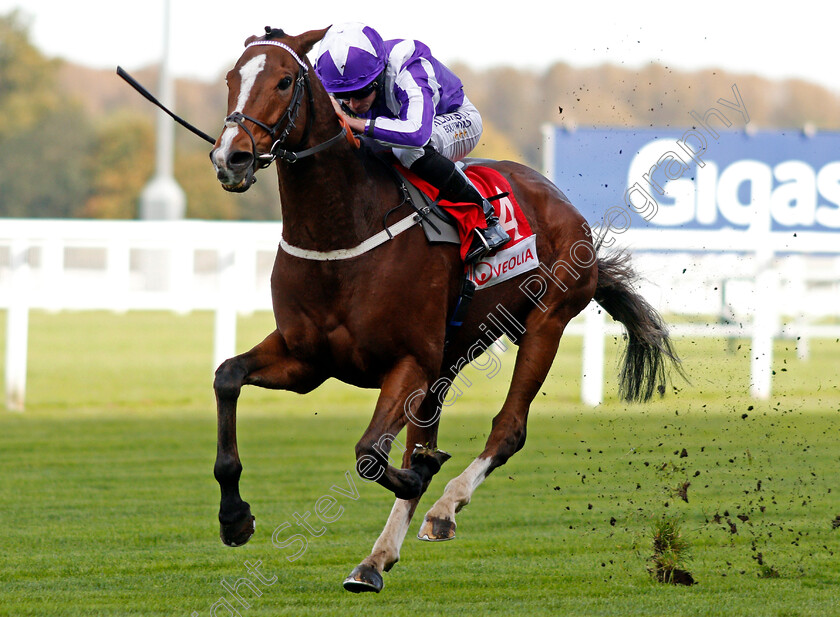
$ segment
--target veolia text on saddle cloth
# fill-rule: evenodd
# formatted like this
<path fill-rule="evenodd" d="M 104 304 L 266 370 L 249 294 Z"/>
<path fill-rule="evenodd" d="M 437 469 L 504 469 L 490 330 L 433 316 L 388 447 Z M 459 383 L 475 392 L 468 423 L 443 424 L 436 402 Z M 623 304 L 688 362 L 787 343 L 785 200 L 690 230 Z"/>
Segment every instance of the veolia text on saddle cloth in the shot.
<path fill-rule="evenodd" d="M 467 172 L 474 171 L 471 179 L 483 194 L 491 197 L 495 195 L 508 194 L 492 202 L 502 226 L 512 239 L 501 248 L 469 267 L 468 275 L 478 290 L 492 286 L 539 267 L 536 244 L 536 238 L 510 186 L 503 176 L 496 171 L 485 167 L 470 167 Z"/>

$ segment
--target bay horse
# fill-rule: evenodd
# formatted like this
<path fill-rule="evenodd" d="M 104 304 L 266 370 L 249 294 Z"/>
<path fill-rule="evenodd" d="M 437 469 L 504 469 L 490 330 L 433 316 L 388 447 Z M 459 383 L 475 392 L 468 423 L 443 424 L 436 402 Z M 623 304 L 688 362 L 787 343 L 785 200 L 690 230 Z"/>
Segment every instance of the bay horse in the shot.
<path fill-rule="evenodd" d="M 348 591 L 381 591 L 384 573 L 394 565 L 418 502 L 449 454 L 436 449 L 440 412 L 453 377 L 503 334 L 519 346 L 509 389 L 482 451 L 463 472 L 447 484 L 443 494 L 425 516 L 417 537 L 432 541 L 454 538 L 456 513 L 468 503 L 483 480 L 525 445 L 528 408 L 547 376 L 566 325 L 594 299 L 627 329 L 628 344 L 621 373 L 621 391 L 627 400 L 647 400 L 657 390 L 664 392 L 666 364 L 680 367 L 659 314 L 631 287 L 635 276 L 624 253 L 598 257 L 587 223 L 555 185 L 533 170 L 512 162 L 481 161 L 505 176 L 537 237 L 537 250 L 542 264 L 550 264 L 552 282 L 543 278 L 538 299 L 522 292 L 524 274 L 476 293 L 464 322 L 446 341 L 447 321 L 459 297 L 464 268 L 457 245 L 430 245 L 419 228 L 412 228 L 369 251 L 357 250 L 368 239 L 382 232 L 385 215 L 401 203 L 401 193 L 390 172 L 346 132 L 306 56 L 328 29 L 309 31 L 295 37 L 267 27 L 265 36 L 247 38 L 245 50 L 228 76 L 228 117 L 210 156 L 223 189 L 247 191 L 259 169 L 276 164 L 284 227 L 270 281 L 276 328 L 252 350 L 222 362 L 213 381 L 217 401 L 218 441 L 214 473 L 221 490 L 219 518 L 221 540 L 232 547 L 246 543 L 255 530 L 254 516 L 238 491 L 242 467 L 236 441 L 236 404 L 243 384 L 307 393 L 331 377 L 356 386 L 381 390 L 370 423 L 355 447 L 358 473 L 393 492 L 397 500 L 371 552 L 343 582 Z M 404 427 L 406 444 L 419 444 L 405 451 L 400 469 L 389 464 L 390 445 Z M 500 309 L 510 318 L 488 329 L 486 317 Z"/>

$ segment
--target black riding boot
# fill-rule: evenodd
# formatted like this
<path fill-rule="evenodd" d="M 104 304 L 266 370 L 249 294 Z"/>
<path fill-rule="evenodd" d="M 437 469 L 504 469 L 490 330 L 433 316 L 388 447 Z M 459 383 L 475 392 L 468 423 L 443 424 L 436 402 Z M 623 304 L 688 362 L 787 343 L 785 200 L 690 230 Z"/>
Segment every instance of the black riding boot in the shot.
<path fill-rule="evenodd" d="M 510 237 L 501 225 L 493 206 L 487 199 L 481 197 L 481 204 L 485 217 L 487 227 L 484 229 L 476 229 L 476 236 L 465 258 L 465 263 L 473 263 L 478 261 L 491 251 L 502 246 L 510 240 Z M 470 185 L 474 192 L 478 195 L 478 191 Z M 457 166 L 459 173 L 463 173 Z"/>
<path fill-rule="evenodd" d="M 495 214 L 492 204 L 481 195 L 457 165 L 427 145 L 424 155 L 410 166 L 410 170 L 439 190 L 439 197 L 448 201 L 466 203 L 474 203 L 480 206 L 484 212 L 487 228 L 476 230 L 475 238 L 465 258 L 465 263 L 473 263 L 481 259 L 492 250 L 505 244 L 511 239 L 500 224 Z"/>

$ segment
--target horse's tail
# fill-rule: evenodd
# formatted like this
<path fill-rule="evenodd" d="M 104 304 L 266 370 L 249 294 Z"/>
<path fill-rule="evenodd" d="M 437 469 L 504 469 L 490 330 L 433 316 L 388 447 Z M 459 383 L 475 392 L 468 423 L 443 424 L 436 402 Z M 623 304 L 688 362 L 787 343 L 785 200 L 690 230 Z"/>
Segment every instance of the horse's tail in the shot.
<path fill-rule="evenodd" d="M 627 331 L 627 345 L 622 361 L 619 390 L 621 397 L 628 401 L 649 401 L 655 390 L 664 395 L 666 383 L 666 364 L 670 361 L 680 375 L 684 377 L 680 361 L 672 347 L 667 328 L 658 312 L 633 288 L 633 284 L 639 277 L 630 264 L 630 255 L 625 252 L 618 252 L 605 256 L 598 256 L 598 278 L 594 299 L 616 320 L 622 323 Z"/>

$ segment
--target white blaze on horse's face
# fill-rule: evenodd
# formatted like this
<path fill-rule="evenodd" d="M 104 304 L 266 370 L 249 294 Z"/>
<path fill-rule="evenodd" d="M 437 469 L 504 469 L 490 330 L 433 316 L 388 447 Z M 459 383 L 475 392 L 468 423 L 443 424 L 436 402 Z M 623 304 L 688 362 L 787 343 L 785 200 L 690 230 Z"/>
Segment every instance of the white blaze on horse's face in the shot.
<path fill-rule="evenodd" d="M 250 97 L 253 87 L 260 72 L 264 69 L 266 61 L 266 54 L 260 54 L 247 62 L 239 71 L 241 78 L 236 107 L 233 112 L 242 112 Z M 227 123 L 221 138 L 220 146 L 214 154 L 214 162 L 217 168 L 221 168 L 225 166 L 232 142 L 239 132 L 239 126 L 235 123 Z"/>

